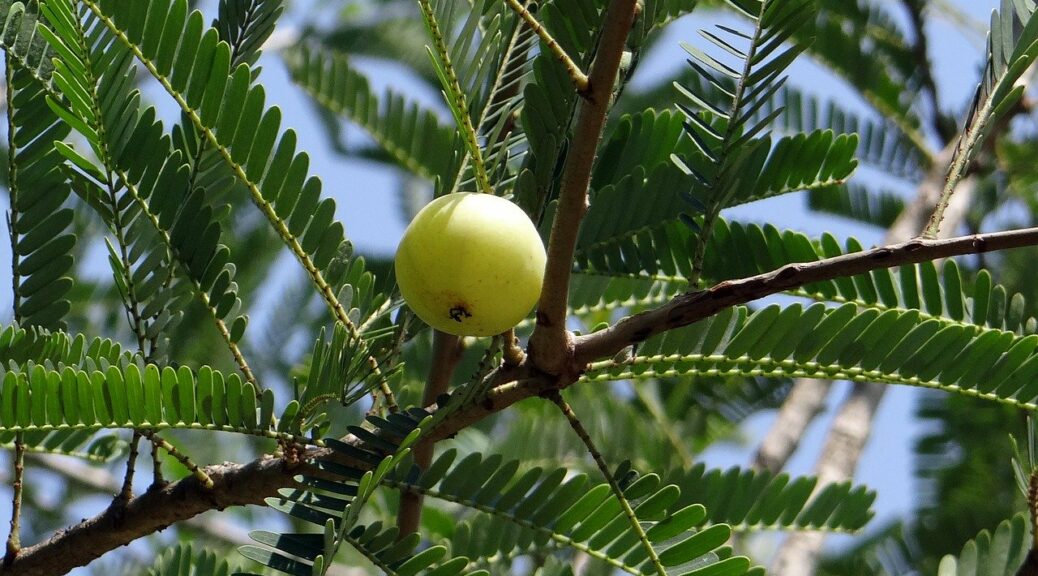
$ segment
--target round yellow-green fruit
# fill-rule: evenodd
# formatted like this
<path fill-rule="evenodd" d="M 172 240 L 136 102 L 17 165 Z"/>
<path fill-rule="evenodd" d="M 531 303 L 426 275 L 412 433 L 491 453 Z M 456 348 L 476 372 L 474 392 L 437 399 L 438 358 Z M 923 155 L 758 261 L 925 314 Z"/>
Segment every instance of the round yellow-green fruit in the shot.
<path fill-rule="evenodd" d="M 405 231 L 396 253 L 395 266 L 398 285 L 406 302 L 419 317 L 435 329 L 458 336 L 492 336 L 512 328 L 528 314 L 539 298 L 546 261 L 544 246 L 534 225 L 524 212 L 512 202 L 490 194 L 454 193 L 433 200 L 417 214 Z"/>

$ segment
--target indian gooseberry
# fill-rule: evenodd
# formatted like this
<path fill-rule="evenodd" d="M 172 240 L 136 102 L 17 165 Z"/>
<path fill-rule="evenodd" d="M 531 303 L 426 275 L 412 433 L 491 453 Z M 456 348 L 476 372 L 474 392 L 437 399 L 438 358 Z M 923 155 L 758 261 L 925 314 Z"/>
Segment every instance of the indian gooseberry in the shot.
<path fill-rule="evenodd" d="M 546 259 L 543 243 L 533 223 L 521 209 L 510 201 L 490 194 L 454 193 L 435 199 L 419 211 L 405 231 L 396 254 L 395 265 L 397 280 L 403 297 L 412 310 L 423 320 L 435 329 L 458 336 L 488 336 L 502 333 L 520 322 L 536 304 L 540 294 Z"/>

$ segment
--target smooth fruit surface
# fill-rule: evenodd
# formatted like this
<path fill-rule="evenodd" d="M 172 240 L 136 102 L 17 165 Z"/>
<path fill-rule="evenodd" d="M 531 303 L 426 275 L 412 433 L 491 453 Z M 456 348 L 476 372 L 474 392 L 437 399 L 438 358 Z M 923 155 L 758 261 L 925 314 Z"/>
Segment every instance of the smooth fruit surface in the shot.
<path fill-rule="evenodd" d="M 403 297 L 415 313 L 433 328 L 458 336 L 489 336 L 501 333 L 516 325 L 529 313 L 539 298 L 546 260 L 544 246 L 534 225 L 519 207 L 507 200 L 488 194 L 454 193 L 433 200 L 418 213 L 405 231 L 398 248 L 395 261 L 397 280 Z"/>

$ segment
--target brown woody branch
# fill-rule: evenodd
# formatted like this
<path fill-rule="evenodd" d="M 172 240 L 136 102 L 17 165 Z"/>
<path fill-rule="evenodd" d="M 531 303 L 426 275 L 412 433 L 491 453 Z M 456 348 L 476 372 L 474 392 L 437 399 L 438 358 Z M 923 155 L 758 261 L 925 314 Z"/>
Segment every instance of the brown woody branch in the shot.
<path fill-rule="evenodd" d="M 280 459 L 264 458 L 245 465 L 229 464 L 206 467 L 205 471 L 215 484 L 212 490 L 206 489 L 196 476 L 192 476 L 145 493 L 126 502 L 125 506 L 112 506 L 101 514 L 57 533 L 41 543 L 22 549 L 10 564 L 3 567 L 0 574 L 17 574 L 21 576 L 44 576 L 65 574 L 75 567 L 83 566 L 107 552 L 176 523 L 213 509 L 221 510 L 230 506 L 250 504 L 262 504 L 265 497 L 275 495 L 277 489 L 291 485 L 292 473 L 285 470 Z"/>
<path fill-rule="evenodd" d="M 1038 244 L 1038 227 L 1017 230 L 934 240 L 917 238 L 904 242 L 812 262 L 788 264 L 776 270 L 742 279 L 722 282 L 706 290 L 684 294 L 656 309 L 631 316 L 604 330 L 576 339 L 575 362 L 582 364 L 614 354 L 629 345 L 641 342 L 654 335 L 690 324 L 710 316 L 724 309 L 812 283 L 860 274 L 874 270 L 968 254 L 975 254 L 1034 245 Z"/>
<path fill-rule="evenodd" d="M 616 80 L 625 43 L 635 15 L 636 0 L 611 0 L 604 17 L 600 40 L 588 78 L 588 88 L 580 94 L 584 97 L 577 120 L 561 180 L 559 202 L 549 241 L 547 265 L 536 317 L 536 328 L 530 340 L 530 349 L 533 363 L 541 370 L 550 374 L 559 375 L 568 367 L 568 358 L 571 353 L 571 335 L 566 329 L 567 308 L 570 276 L 579 226 L 587 207 L 587 197 L 592 169 L 608 110 L 613 86 Z"/>

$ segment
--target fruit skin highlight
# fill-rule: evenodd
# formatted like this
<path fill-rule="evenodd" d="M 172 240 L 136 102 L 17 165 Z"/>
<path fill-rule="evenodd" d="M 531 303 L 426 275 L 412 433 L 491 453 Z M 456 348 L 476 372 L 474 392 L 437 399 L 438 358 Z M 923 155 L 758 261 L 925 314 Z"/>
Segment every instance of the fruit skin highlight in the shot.
<path fill-rule="evenodd" d="M 490 194 L 454 193 L 433 200 L 418 213 L 405 231 L 397 250 L 395 262 L 397 281 L 405 301 L 420 318 L 435 329 L 458 336 L 490 336 L 504 332 L 521 321 L 537 303 L 540 294 L 546 261 L 545 249 L 536 228 L 524 212 L 512 202 Z"/>

